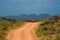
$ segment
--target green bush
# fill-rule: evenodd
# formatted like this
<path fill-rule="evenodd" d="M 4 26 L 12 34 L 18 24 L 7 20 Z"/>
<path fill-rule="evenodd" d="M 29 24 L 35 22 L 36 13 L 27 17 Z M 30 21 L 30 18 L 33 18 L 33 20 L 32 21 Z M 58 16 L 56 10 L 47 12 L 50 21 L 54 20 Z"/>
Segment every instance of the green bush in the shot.
<path fill-rule="evenodd" d="M 57 34 L 56 36 L 56 40 L 60 40 L 60 34 Z"/>
<path fill-rule="evenodd" d="M 49 20 L 45 20 L 42 25 L 39 25 L 36 30 L 37 37 L 42 37 L 42 40 L 60 40 L 60 34 L 59 36 L 60 32 L 60 20 L 57 22 L 50 24 L 46 24 L 46 22 L 50 22 L 49 23 L 51 22 Z"/>
<path fill-rule="evenodd" d="M 25 21 L 21 21 L 17 20 L 17 21 L 12 20 L 12 21 L 5 20 L 1 19 L 3 20 L 0 19 L 0 40 L 7 40 L 6 36 L 7 36 L 8 31 L 19 27 L 24 24 Z"/>

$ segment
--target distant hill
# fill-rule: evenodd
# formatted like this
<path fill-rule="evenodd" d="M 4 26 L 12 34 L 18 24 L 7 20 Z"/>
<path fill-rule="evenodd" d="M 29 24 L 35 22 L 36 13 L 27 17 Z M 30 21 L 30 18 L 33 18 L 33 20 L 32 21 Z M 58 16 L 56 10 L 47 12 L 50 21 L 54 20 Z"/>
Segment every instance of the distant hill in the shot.
<path fill-rule="evenodd" d="M 8 21 L 6 18 L 2 17 L 0 17 L 0 24 L 3 23 L 9 22 Z"/>
<path fill-rule="evenodd" d="M 56 16 L 60 16 L 60 14 L 56 14 Z"/>
<path fill-rule="evenodd" d="M 22 20 L 41 20 L 48 19 L 53 16 L 49 14 L 42 14 L 38 15 L 34 14 L 26 15 L 28 14 L 22 14 L 20 15 L 16 16 L 18 15 L 6 16 L 4 17 L 10 19 Z"/>
<path fill-rule="evenodd" d="M 0 21 L 7 20 L 7 18 L 1 17 L 0 16 Z"/>
<path fill-rule="evenodd" d="M 52 15 L 48 14 L 40 14 L 42 15 L 38 15 L 38 19 L 41 20 L 43 20 L 48 19 L 52 17 Z"/>
<path fill-rule="evenodd" d="M 4 17 L 0 17 L 0 23 L 12 22 L 15 22 L 17 20 L 13 19 L 9 19 Z"/>

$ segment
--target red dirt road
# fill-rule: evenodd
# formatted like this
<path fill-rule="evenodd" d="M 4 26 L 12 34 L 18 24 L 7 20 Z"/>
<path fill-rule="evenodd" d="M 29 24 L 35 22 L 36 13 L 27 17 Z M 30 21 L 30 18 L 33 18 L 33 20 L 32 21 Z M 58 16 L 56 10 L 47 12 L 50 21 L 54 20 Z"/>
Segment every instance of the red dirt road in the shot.
<path fill-rule="evenodd" d="M 34 31 L 34 27 L 35 28 L 41 23 L 37 22 L 28 22 L 26 23 L 22 26 L 22 27 L 15 30 L 13 30 L 10 32 L 9 33 L 7 37 L 8 40 L 38 40 Z"/>

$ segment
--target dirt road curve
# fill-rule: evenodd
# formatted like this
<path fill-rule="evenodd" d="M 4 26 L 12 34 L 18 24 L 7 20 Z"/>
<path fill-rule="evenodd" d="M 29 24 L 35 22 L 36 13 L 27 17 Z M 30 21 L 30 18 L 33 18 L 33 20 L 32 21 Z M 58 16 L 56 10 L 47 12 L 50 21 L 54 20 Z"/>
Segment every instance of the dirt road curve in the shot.
<path fill-rule="evenodd" d="M 38 40 L 34 31 L 34 28 L 38 26 L 40 23 L 38 22 L 29 22 L 25 23 L 22 27 L 15 30 L 13 30 L 8 34 L 7 39 L 10 40 Z"/>

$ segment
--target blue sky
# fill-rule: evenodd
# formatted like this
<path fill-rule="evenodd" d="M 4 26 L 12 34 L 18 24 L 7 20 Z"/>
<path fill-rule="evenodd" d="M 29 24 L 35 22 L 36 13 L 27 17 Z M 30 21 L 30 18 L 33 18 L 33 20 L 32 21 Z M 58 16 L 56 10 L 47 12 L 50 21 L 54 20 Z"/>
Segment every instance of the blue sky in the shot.
<path fill-rule="evenodd" d="M 59 15 L 60 11 L 60 0 L 0 0 L 0 16 L 13 15 L 26 14 L 39 14 L 48 13 L 53 15 L 58 13 Z"/>

